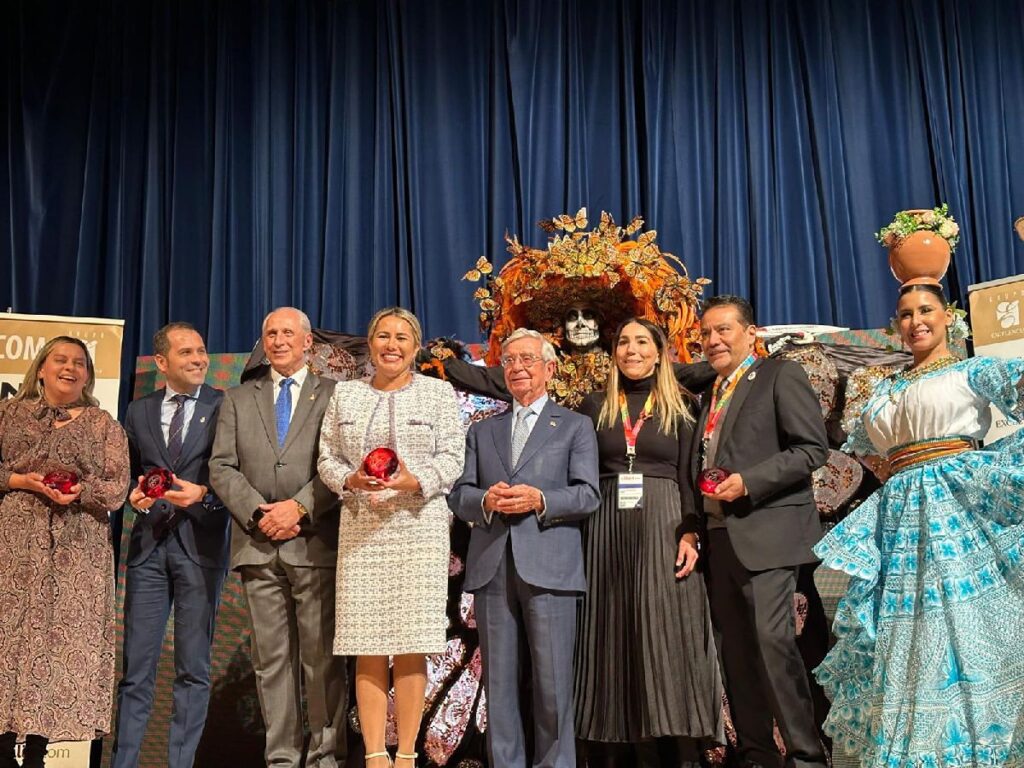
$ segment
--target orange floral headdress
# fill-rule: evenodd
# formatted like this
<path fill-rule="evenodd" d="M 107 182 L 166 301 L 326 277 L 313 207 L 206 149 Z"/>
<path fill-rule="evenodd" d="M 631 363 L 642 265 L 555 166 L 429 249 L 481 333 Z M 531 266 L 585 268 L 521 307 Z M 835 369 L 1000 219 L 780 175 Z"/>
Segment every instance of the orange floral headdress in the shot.
<path fill-rule="evenodd" d="M 491 275 L 493 268 L 484 256 L 462 279 L 485 283 L 473 294 L 479 303 L 481 328 L 489 334 L 488 364 L 498 364 L 501 341 L 518 327 L 527 327 L 543 333 L 559 348 L 563 342 L 562 320 L 568 307 L 585 304 L 600 314 L 602 339 L 606 347 L 611 345 L 611 335 L 621 321 L 631 316 L 645 318 L 664 329 L 680 360 L 688 363 L 699 350 L 698 301 L 708 279 L 689 280 L 685 266 L 677 257 L 658 249 L 655 230 L 641 231 L 644 220 L 635 216 L 626 227 L 619 227 L 608 213 L 602 212 L 599 226 L 588 232 L 586 209 L 582 207 L 574 217 L 564 214 L 539 223 L 544 230 L 555 234 L 544 251 L 520 244 L 517 236 L 505 236 L 512 257 L 495 277 Z"/>

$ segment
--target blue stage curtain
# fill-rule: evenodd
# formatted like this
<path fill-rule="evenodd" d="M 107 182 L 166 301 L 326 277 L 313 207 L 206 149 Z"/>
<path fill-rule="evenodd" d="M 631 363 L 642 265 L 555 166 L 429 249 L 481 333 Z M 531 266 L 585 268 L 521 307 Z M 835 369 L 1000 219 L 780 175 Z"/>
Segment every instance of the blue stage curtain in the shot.
<path fill-rule="evenodd" d="M 479 340 L 472 287 L 458 279 L 480 254 L 503 263 L 506 230 L 537 246 L 546 242 L 536 220 L 586 205 L 593 221 L 604 208 L 622 222 L 639 212 L 659 231 L 659 242 L 720 291 L 751 296 L 763 321 L 880 326 L 891 316 L 896 287 L 873 233 L 901 208 L 949 203 L 964 232 L 949 283 L 961 301 L 968 283 L 1022 272 L 1022 249 L 1010 225 L 1024 207 L 1024 5 L 1017 0 L 504 0 L 393 0 L 258 2 L 12 0 L 1 5 L 0 310 L 125 317 L 125 361 L 149 350 L 149 335 L 167 319 L 189 319 L 205 331 L 210 349 L 246 351 L 258 335 L 261 316 L 278 304 L 300 305 L 320 327 L 360 333 L 374 309 L 397 302 L 418 312 L 428 334 Z"/>

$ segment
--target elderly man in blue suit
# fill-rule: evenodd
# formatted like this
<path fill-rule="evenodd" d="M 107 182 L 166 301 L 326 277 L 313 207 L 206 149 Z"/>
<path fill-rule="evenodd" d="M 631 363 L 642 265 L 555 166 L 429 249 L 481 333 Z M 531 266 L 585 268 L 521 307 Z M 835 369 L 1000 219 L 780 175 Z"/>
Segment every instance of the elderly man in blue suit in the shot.
<path fill-rule="evenodd" d="M 488 703 L 488 744 L 491 768 L 526 768 L 524 727 L 519 708 L 520 648 L 524 640 L 530 650 L 533 693 L 533 765 L 539 768 L 575 768 L 572 692 L 573 661 L 577 600 L 585 590 L 580 527 L 583 520 L 597 509 L 600 500 L 596 437 L 590 420 L 550 401 L 545 390 L 556 369 L 555 349 L 537 332 L 518 328 L 504 341 L 501 358 L 506 384 L 514 399 L 512 410 L 474 424 L 468 433 L 464 474 L 449 495 L 449 505 L 456 515 L 473 526 L 467 559 L 465 588 L 473 593 L 482 653 L 484 682 Z"/>
<path fill-rule="evenodd" d="M 166 387 L 130 403 L 125 422 L 133 474 L 138 477 L 154 467 L 172 470 L 177 482 L 160 500 L 147 498 L 137 484 L 128 500 L 138 512 L 128 548 L 124 614 L 123 674 L 117 690 L 118 712 L 111 768 L 134 768 L 137 764 L 153 701 L 155 674 L 170 611 L 174 609 L 174 681 L 167 764 L 172 768 L 191 768 L 204 727 L 210 692 L 210 653 L 215 620 L 229 556 L 229 513 L 208 487 L 208 462 L 223 393 L 204 384 L 209 361 L 202 337 L 189 323 L 175 322 L 162 327 L 154 336 L 155 363 L 166 380 Z"/>

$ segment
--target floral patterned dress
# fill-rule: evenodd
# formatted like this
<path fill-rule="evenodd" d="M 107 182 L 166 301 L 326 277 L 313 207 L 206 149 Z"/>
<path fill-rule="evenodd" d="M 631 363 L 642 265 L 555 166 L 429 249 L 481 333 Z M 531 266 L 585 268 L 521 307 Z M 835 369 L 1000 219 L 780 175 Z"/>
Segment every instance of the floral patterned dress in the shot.
<path fill-rule="evenodd" d="M 114 574 L 108 510 L 120 508 L 126 498 L 129 481 L 129 463 L 126 436 L 120 425 L 99 407 L 86 407 L 77 418 L 67 421 L 68 412 L 31 401 L 0 401 L 0 660 L 0 732 L 33 733 L 55 740 L 88 740 L 109 732 L 115 669 Z M 83 486 L 79 500 L 67 506 L 56 505 L 36 493 L 9 489 L 11 473 L 45 472 L 66 468 L 77 473 Z"/>
<path fill-rule="evenodd" d="M 917 463 L 899 471 L 827 535 L 815 549 L 826 565 L 852 577 L 834 621 L 837 643 L 815 674 L 834 703 L 825 727 L 840 747 L 859 757 L 863 766 L 894 768 L 937 768 L 941 766 L 1024 766 L 1024 504 L 1024 429 L 979 450 L 969 450 Z M 886 456 L 907 445 L 949 438 L 980 439 L 990 425 L 990 402 L 1017 422 L 1024 414 L 1024 361 L 974 357 L 916 377 L 895 376 L 882 380 L 873 391 L 845 447 L 858 453 Z"/>

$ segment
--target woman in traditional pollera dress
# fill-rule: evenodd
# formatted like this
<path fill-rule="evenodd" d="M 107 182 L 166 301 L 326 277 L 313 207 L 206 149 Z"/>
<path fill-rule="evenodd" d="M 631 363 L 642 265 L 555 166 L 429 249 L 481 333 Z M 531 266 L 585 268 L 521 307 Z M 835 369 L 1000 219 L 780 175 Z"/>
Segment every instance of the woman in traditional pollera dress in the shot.
<path fill-rule="evenodd" d="M 848 516 L 814 549 L 826 565 L 852 577 L 835 619 L 837 643 L 815 673 L 834 703 L 825 726 L 837 745 L 858 756 L 863 766 L 894 768 L 953 766 L 1019 766 L 1024 764 L 1024 442 L 1024 429 L 979 450 L 977 442 L 990 428 L 990 402 L 1015 421 L 1024 416 L 1024 361 L 980 357 L 959 361 L 949 353 L 947 335 L 956 318 L 936 280 L 902 287 L 897 312 L 900 335 L 914 357 L 912 365 L 878 382 L 850 433 L 847 448 L 859 454 L 885 457 L 889 475 L 884 485 Z"/>

